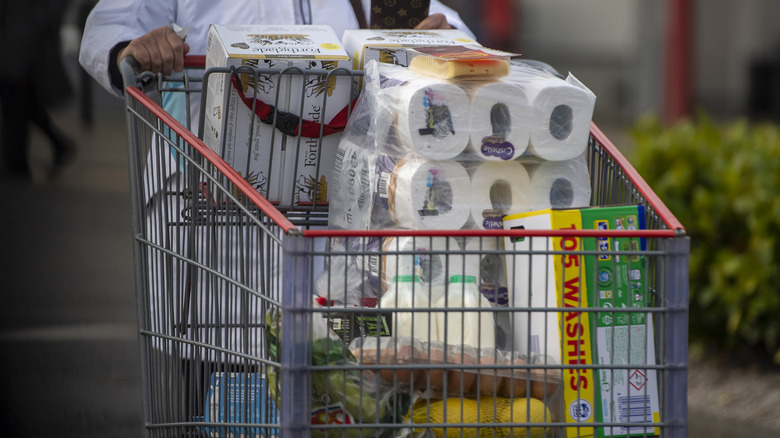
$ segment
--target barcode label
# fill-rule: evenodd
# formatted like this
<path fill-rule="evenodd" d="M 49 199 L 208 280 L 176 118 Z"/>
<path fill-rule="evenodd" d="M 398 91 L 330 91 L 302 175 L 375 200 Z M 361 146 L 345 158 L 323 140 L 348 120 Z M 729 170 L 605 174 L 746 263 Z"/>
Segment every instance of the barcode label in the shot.
<path fill-rule="evenodd" d="M 380 256 L 373 256 L 373 255 L 368 257 L 368 266 L 370 275 L 371 275 L 375 278 L 379 276 L 379 272 Z"/>
<path fill-rule="evenodd" d="M 618 406 L 617 412 L 618 416 L 618 422 L 629 423 L 652 423 L 653 417 L 650 395 L 639 395 L 637 396 L 622 396 L 617 398 Z M 634 433 L 641 433 L 650 428 L 638 427 L 621 427 L 621 432 Z"/>
<path fill-rule="evenodd" d="M 377 183 L 377 191 L 379 196 L 383 198 L 388 198 L 389 196 L 388 192 L 389 188 L 389 182 L 391 175 L 388 171 L 383 173 L 381 173 Z"/>
<path fill-rule="evenodd" d="M 339 174 L 341 171 L 345 154 L 345 149 L 338 148 L 335 158 L 334 166 L 334 170 L 335 174 Z"/>
<path fill-rule="evenodd" d="M 358 205 L 361 210 L 366 206 L 369 201 L 370 191 L 370 185 L 368 167 L 365 163 L 360 172 L 360 183 L 361 189 L 360 193 L 358 197 Z"/>

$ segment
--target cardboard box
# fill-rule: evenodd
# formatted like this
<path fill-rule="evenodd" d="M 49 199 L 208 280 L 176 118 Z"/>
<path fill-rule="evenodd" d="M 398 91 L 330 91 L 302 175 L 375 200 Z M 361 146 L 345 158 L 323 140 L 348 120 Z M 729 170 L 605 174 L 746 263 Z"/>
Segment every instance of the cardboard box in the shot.
<path fill-rule="evenodd" d="M 342 42 L 347 52 L 352 59 L 354 69 L 359 70 L 364 69 L 365 64 L 372 60 L 408 67 L 408 61 L 404 49 L 416 47 L 473 44 L 478 44 L 475 40 L 462 31 L 455 29 L 421 30 L 395 30 L 363 29 L 359 30 L 349 29 L 343 33 Z"/>
<path fill-rule="evenodd" d="M 516 351 L 522 354 L 543 354 L 548 356 L 552 363 L 572 367 L 593 365 L 590 317 L 577 309 L 588 307 L 587 283 L 584 277 L 584 272 L 581 239 L 576 237 L 528 237 L 517 241 L 508 237 L 505 242 L 509 258 L 506 262 L 511 306 L 538 309 L 530 312 L 517 311 L 514 315 L 514 343 Z M 594 409 L 596 400 L 594 393 L 594 371 L 589 368 L 571 368 L 563 370 L 563 404 L 562 409 L 563 421 L 577 427 L 566 427 L 566 437 L 586 437 L 593 436 Z M 546 210 L 537 211 L 505 216 L 504 229 L 565 230 L 581 229 L 581 216 L 578 210 Z M 566 311 L 544 311 L 550 308 L 567 308 Z"/>
<path fill-rule="evenodd" d="M 596 375 L 597 399 L 596 422 L 641 423 L 656 422 L 660 421 L 657 374 L 654 369 L 641 368 L 642 365 L 655 365 L 655 351 L 652 318 L 649 314 L 638 312 L 606 312 L 591 314 L 595 340 L 594 362 L 598 365 L 624 365 L 637 367 L 628 369 L 598 369 Z M 585 267 L 589 294 L 594 307 L 609 309 L 631 308 L 638 309 L 651 307 L 651 298 L 648 293 L 646 257 L 642 255 L 605 254 L 586 257 Z M 635 205 L 585 208 L 581 210 L 583 228 L 603 230 L 630 229 L 644 229 L 644 207 Z M 587 251 L 643 251 L 646 244 L 645 239 L 624 237 L 600 237 L 584 239 L 583 247 Z M 661 430 L 651 427 L 597 428 L 598 438 L 658 435 Z"/>
<path fill-rule="evenodd" d="M 320 139 L 289 135 L 262 122 L 252 111 L 252 98 L 312 122 L 327 123 L 350 103 L 351 81 L 350 76 L 295 75 L 262 74 L 256 76 L 250 72 L 236 74 L 238 81 L 234 85 L 231 74 L 214 74 L 209 78 L 205 112 L 204 141 L 270 201 L 285 205 L 306 205 L 315 202 L 325 202 L 327 198 L 327 183 L 330 179 L 341 133 L 333 134 Z M 304 73 L 313 70 L 350 69 L 350 60 L 330 26 L 323 25 L 211 25 L 207 41 L 206 68 L 250 66 L 277 71 L 294 66 Z M 293 116 L 291 125 L 297 128 L 297 119 Z M 248 103 L 239 97 L 243 93 Z"/>
<path fill-rule="evenodd" d="M 208 408 L 203 419 L 207 422 L 214 422 L 225 423 L 226 426 L 205 426 L 201 429 L 211 437 L 220 438 L 238 438 L 259 437 L 270 438 L 278 435 L 278 427 L 250 427 L 228 426 L 231 423 L 253 423 L 271 425 L 279 425 L 279 413 L 267 389 L 265 376 L 254 373 L 233 373 L 213 372 L 211 376 L 206 400 Z"/>

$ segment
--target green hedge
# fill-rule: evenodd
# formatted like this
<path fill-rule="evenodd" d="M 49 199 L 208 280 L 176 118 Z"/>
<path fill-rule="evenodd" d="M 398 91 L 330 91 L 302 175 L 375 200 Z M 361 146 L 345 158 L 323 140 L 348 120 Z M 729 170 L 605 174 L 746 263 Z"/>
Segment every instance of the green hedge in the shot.
<path fill-rule="evenodd" d="M 749 347 L 762 347 L 780 363 L 780 127 L 767 124 L 751 124 L 744 120 L 718 125 L 706 116 L 701 115 L 695 120 L 666 126 L 654 117 L 643 118 L 631 130 L 636 147 L 631 156 L 637 169 L 686 228 L 691 239 L 690 282 L 690 329 L 691 341 L 726 349 Z"/>

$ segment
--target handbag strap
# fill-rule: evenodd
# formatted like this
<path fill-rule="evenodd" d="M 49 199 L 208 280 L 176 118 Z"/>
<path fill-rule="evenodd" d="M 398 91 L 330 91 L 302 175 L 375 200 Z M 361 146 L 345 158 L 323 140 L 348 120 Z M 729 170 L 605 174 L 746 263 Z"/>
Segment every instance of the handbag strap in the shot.
<path fill-rule="evenodd" d="M 355 14 L 361 29 L 367 29 L 368 25 L 366 21 L 366 17 L 363 9 L 362 0 L 350 0 Z"/>
<path fill-rule="evenodd" d="M 253 98 L 246 96 L 241 85 L 238 80 L 237 75 L 233 75 L 232 84 L 239 97 L 248 108 L 254 108 L 254 112 L 262 123 L 275 126 L 282 134 L 312 138 L 317 138 L 344 131 L 350 114 L 358 99 L 353 100 L 350 104 L 344 107 L 328 124 L 302 119 L 298 115 L 276 109 L 274 106 Z"/>

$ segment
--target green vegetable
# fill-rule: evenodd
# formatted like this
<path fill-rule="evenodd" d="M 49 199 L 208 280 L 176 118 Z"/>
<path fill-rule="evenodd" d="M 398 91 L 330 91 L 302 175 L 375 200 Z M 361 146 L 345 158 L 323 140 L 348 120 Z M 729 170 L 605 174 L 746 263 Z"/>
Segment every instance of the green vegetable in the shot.
<path fill-rule="evenodd" d="M 410 404 L 409 395 L 399 394 L 397 399 L 393 390 L 379 384 L 379 379 L 375 375 L 357 370 L 332 369 L 332 370 L 311 372 L 312 395 L 312 436 L 319 438 L 333 436 L 357 438 L 390 432 L 373 428 L 327 429 L 317 429 L 315 424 L 330 424 L 349 420 L 354 423 L 383 423 L 401 421 Z M 312 365 L 336 368 L 340 366 L 357 364 L 356 360 L 343 341 L 335 337 L 329 337 L 327 333 L 316 333 L 319 337 L 313 340 L 311 349 Z M 266 318 L 266 339 L 272 359 L 279 360 L 281 336 L 281 314 L 274 309 L 268 312 Z M 278 368 L 269 366 L 268 375 L 271 396 L 279 403 L 281 395 L 278 386 Z"/>

